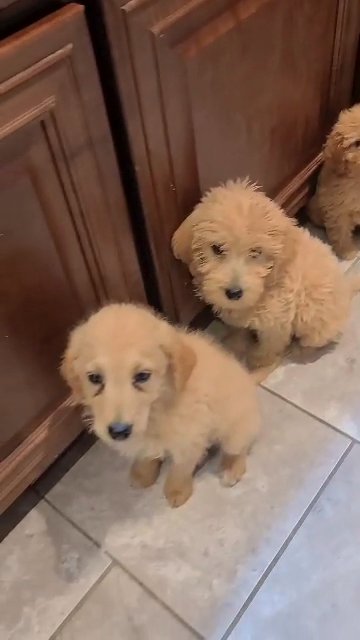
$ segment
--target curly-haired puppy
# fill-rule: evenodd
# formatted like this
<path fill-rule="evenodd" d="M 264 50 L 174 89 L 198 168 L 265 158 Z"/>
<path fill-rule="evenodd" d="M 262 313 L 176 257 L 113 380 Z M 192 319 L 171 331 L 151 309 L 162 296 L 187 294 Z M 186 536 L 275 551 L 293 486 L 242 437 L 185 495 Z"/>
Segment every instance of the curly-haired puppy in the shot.
<path fill-rule="evenodd" d="M 316 225 L 325 227 L 328 238 L 336 254 L 341 258 L 353 258 L 359 251 L 360 227 L 360 103 L 349 109 L 343 111 L 328 137 L 324 150 L 324 163 L 319 178 L 316 193 L 309 203 L 308 212 L 310 218 Z"/>
<path fill-rule="evenodd" d="M 211 445 L 220 444 L 222 451 L 222 483 L 227 486 L 235 485 L 244 473 L 246 456 L 259 431 L 259 413 L 254 382 L 234 357 L 202 333 L 192 333 L 172 326 L 149 309 L 130 304 L 112 304 L 101 309 L 71 333 L 61 368 L 62 374 L 71 388 L 75 401 L 85 406 L 93 416 L 93 429 L 101 439 L 125 452 L 136 455 L 131 472 L 132 483 L 145 488 L 156 482 L 163 459 L 169 455 L 171 462 L 165 485 L 165 496 L 172 507 L 179 507 L 191 496 L 193 488 L 193 473 Z"/>
<path fill-rule="evenodd" d="M 329 247 L 296 225 L 294 221 L 288 218 L 278 205 L 248 181 L 231 182 L 211 190 L 173 235 L 172 245 L 175 256 L 188 265 L 200 296 L 211 305 L 224 322 L 232 326 L 248 329 L 250 337 L 247 354 L 249 368 L 269 367 L 278 361 L 293 339 L 297 339 L 302 347 L 322 347 L 336 340 L 342 332 L 349 313 L 351 298 L 360 282 L 344 276 L 336 258 Z"/>

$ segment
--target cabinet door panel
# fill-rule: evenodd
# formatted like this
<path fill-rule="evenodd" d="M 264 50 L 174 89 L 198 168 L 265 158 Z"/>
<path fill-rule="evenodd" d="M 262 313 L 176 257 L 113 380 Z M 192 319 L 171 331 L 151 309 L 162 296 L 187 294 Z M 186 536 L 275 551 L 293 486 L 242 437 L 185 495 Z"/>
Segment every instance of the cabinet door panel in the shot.
<path fill-rule="evenodd" d="M 33 480 L 74 437 L 81 429 L 81 422 L 73 414 L 67 402 L 67 391 L 57 371 L 69 330 L 74 324 L 108 298 L 119 300 L 144 299 L 142 283 L 121 186 L 82 10 L 76 6 L 71 6 L 0 44 L 0 359 L 2 366 L 2 391 L 0 395 L 0 508 L 6 506 L 26 484 Z"/>
<path fill-rule="evenodd" d="M 0 360 L 6 367 L 0 400 L 1 415 L 0 444 L 3 453 L 12 451 L 40 415 L 62 399 L 64 392 L 57 369 L 67 327 L 71 327 L 82 314 L 96 305 L 97 299 L 69 212 L 48 145 L 41 127 L 37 124 L 11 134 L 10 139 L 0 142 L 0 239 L 0 332 Z"/>
<path fill-rule="evenodd" d="M 150 236 L 167 311 L 188 320 L 196 309 L 183 269 L 172 260 L 169 245 L 170 236 L 204 190 L 225 179 L 249 175 L 264 186 L 269 195 L 276 197 L 292 214 L 306 201 L 310 177 L 319 165 L 324 138 L 339 109 L 348 104 L 351 92 L 359 18 L 358 0 L 262 0 L 140 0 L 136 1 L 102 0 L 106 19 Z"/>

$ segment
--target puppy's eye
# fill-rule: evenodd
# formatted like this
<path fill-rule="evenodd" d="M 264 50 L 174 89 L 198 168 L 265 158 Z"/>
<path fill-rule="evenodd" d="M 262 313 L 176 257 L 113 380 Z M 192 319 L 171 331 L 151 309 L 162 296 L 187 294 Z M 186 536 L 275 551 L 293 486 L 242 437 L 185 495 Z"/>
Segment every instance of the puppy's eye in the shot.
<path fill-rule="evenodd" d="M 136 386 L 141 385 L 145 383 L 149 380 L 151 376 L 151 372 L 149 371 L 141 371 L 137 373 L 136 373 L 133 378 L 133 384 Z"/>
<path fill-rule="evenodd" d="M 217 256 L 223 255 L 225 252 L 225 250 L 223 246 L 216 244 L 212 244 L 211 247 L 213 253 Z"/>
<path fill-rule="evenodd" d="M 360 140 L 356 140 L 353 144 L 354 147 L 359 148 L 360 146 Z"/>
<path fill-rule="evenodd" d="M 262 254 L 262 249 L 258 247 L 254 248 L 251 248 L 249 252 L 249 256 L 254 259 L 255 259 L 261 256 Z"/>
<path fill-rule="evenodd" d="M 91 372 L 87 374 L 88 380 L 89 380 L 91 384 L 99 386 L 104 384 L 104 376 L 101 374 L 97 372 Z"/>

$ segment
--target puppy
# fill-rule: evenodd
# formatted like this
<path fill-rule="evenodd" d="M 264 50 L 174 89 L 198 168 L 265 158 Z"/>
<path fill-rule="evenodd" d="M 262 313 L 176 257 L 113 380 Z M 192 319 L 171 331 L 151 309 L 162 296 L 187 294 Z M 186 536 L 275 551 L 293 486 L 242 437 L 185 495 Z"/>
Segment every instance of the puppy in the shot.
<path fill-rule="evenodd" d="M 274 367 L 295 337 L 302 347 L 315 348 L 322 347 L 336 340 L 342 332 L 349 313 L 351 297 L 359 287 L 359 280 L 344 276 L 330 248 L 298 226 L 270 199 L 248 180 L 231 182 L 211 190 L 174 234 L 172 244 L 174 255 L 188 265 L 198 293 L 228 325 L 248 330 L 247 363 L 250 368 Z"/>
<path fill-rule="evenodd" d="M 174 327 L 148 309 L 130 304 L 112 304 L 101 309 L 71 333 L 61 368 L 62 375 L 71 388 L 75 402 L 84 405 L 92 414 L 94 431 L 102 440 L 124 452 L 136 455 L 131 472 L 132 484 L 146 488 L 156 482 L 163 459 L 169 456 L 171 461 L 165 484 L 165 495 L 171 507 L 180 507 L 193 492 L 193 473 L 211 445 L 218 444 L 222 447 L 222 483 L 227 486 L 235 485 L 244 473 L 246 456 L 259 431 L 259 414 L 254 382 L 234 357 L 202 333 L 193 333 Z"/>
<path fill-rule="evenodd" d="M 349 259 L 357 255 L 359 249 L 360 229 L 360 103 L 350 109 L 342 111 L 328 138 L 324 150 L 324 163 L 319 178 L 316 193 L 309 203 L 308 212 L 310 218 L 315 225 L 325 227 L 328 238 L 334 250 L 339 257 Z"/>

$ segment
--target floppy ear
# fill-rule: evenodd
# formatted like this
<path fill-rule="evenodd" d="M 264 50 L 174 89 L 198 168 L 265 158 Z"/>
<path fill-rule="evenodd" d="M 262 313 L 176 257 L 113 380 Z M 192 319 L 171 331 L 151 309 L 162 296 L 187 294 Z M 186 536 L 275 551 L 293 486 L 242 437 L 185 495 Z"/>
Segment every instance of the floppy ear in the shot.
<path fill-rule="evenodd" d="M 73 398 L 77 402 L 81 402 L 82 396 L 82 388 L 81 379 L 76 367 L 76 362 L 78 357 L 77 330 L 75 329 L 70 336 L 60 367 L 60 373 L 63 378 L 71 389 Z"/>
<path fill-rule="evenodd" d="M 193 349 L 187 344 L 185 340 L 176 335 L 164 348 L 164 350 L 169 359 L 170 364 L 170 368 L 173 378 L 176 390 L 176 391 L 181 392 L 184 388 L 196 364 L 196 355 Z"/>
<path fill-rule="evenodd" d="M 285 265 L 293 259 L 297 252 L 298 240 L 297 227 L 296 222 L 292 219 L 287 217 L 285 213 L 281 213 L 281 218 L 277 219 L 278 224 L 272 235 L 276 249 L 273 254 L 274 260 L 274 266 L 269 276 L 269 282 L 273 283 L 278 277 L 284 269 Z"/>
<path fill-rule="evenodd" d="M 344 174 L 346 170 L 346 160 L 344 150 L 344 139 L 341 133 L 333 129 L 329 135 L 326 142 L 324 149 L 324 158 L 325 162 L 329 164 L 339 175 Z"/>
<path fill-rule="evenodd" d="M 287 219 L 286 222 L 291 224 L 288 224 L 284 232 L 283 241 L 283 250 L 281 255 L 280 260 L 282 266 L 287 263 L 291 261 L 297 253 L 298 241 L 298 235 L 296 231 L 297 224 L 291 219 Z"/>
<path fill-rule="evenodd" d="M 192 261 L 192 250 L 193 228 L 193 221 L 194 211 L 182 223 L 178 228 L 173 235 L 171 244 L 173 253 L 176 259 L 180 260 L 188 266 L 189 266 Z"/>
<path fill-rule="evenodd" d="M 200 203 L 186 219 L 182 223 L 174 233 L 172 239 L 172 248 L 174 256 L 186 264 L 192 276 L 196 276 L 196 271 L 194 262 L 193 245 L 194 232 L 198 224 L 202 222 L 204 218 L 202 203 Z"/>

